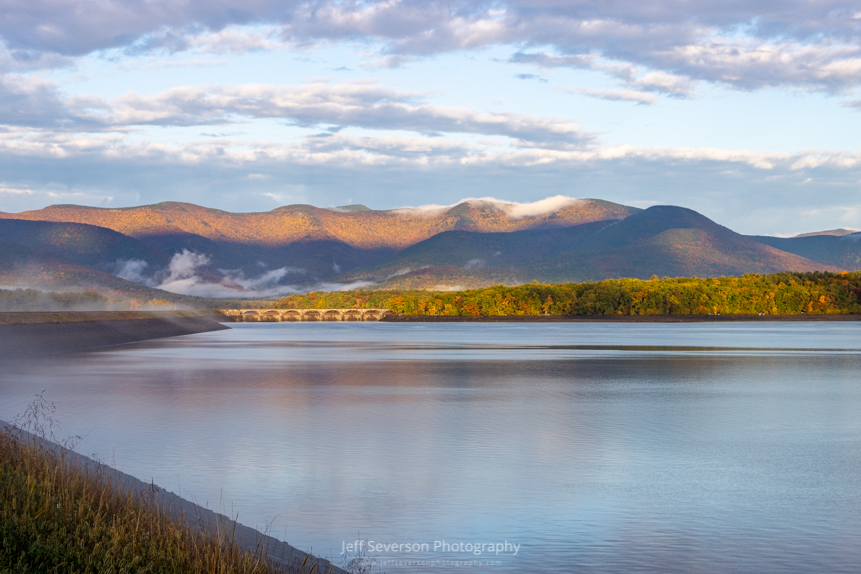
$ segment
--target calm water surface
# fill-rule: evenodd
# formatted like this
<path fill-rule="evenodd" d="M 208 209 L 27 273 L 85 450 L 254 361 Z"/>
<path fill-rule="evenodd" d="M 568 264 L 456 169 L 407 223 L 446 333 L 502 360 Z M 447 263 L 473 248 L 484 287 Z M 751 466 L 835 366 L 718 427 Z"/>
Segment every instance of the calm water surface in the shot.
<path fill-rule="evenodd" d="M 11 420 L 41 390 L 56 406 L 63 434 L 85 436 L 78 450 L 216 509 L 341 564 L 343 545 L 359 538 L 379 544 L 427 544 L 428 551 L 373 549 L 385 572 L 860 572 L 861 564 L 861 323 L 687 324 L 234 324 L 232 329 L 49 359 L 24 367 L 6 367 L 0 377 L 0 419 Z M 474 555 L 459 545 L 507 543 L 520 549 Z M 476 562 L 459 566 L 438 561 Z"/>

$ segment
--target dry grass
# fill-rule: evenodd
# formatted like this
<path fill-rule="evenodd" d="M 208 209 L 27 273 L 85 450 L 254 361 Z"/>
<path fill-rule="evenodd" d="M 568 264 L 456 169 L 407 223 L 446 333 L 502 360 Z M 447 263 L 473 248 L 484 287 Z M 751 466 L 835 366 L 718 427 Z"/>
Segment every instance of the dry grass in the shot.
<path fill-rule="evenodd" d="M 286 569 L 268 564 L 261 554 L 255 555 L 244 551 L 234 540 L 231 532 L 214 533 L 210 536 L 185 524 L 183 520 L 174 520 L 144 495 L 132 493 L 113 483 L 105 467 L 98 465 L 88 469 L 66 460 L 66 456 L 50 449 L 44 441 L 29 440 L 26 435 L 0 431 L 0 574 L 23 573 L 207 573 L 267 574 L 277 572 L 302 572 L 313 574 L 320 571 L 306 562 L 302 568 Z M 28 410 L 28 430 L 43 438 L 54 438 L 54 424 L 49 415 L 54 411 L 40 397 Z"/>

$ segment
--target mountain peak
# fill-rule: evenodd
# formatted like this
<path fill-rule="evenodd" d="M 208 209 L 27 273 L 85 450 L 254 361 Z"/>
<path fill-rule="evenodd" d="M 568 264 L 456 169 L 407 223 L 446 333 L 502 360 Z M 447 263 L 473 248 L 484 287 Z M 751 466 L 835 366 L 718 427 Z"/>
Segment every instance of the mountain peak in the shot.
<path fill-rule="evenodd" d="M 820 236 L 835 236 L 840 237 L 857 233 L 860 231 L 858 230 L 842 228 L 838 228 L 840 229 L 836 229 L 800 234 L 793 237 L 798 238 Z"/>

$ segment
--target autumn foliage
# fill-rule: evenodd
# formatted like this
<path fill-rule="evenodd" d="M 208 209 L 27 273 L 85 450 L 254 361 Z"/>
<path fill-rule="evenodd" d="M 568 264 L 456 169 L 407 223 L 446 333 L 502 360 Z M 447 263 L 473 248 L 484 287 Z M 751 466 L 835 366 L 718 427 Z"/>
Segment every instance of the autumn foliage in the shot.
<path fill-rule="evenodd" d="M 582 200 L 575 204 L 548 213 L 512 218 L 493 205 L 464 203 L 451 209 L 423 210 L 352 211 L 347 212 L 304 205 L 291 205 L 260 213 L 234 213 L 176 202 L 128 208 L 109 209 L 67 205 L 51 206 L 41 210 L 12 214 L 0 213 L 0 218 L 44 221 L 84 223 L 110 229 L 137 238 L 167 234 L 190 233 L 215 241 L 272 246 L 285 245 L 299 241 L 334 240 L 363 249 L 384 248 L 402 249 L 444 231 L 455 229 L 486 232 L 510 231 L 548 227 L 564 227 L 588 222 L 624 218 L 636 210 L 624 206 L 596 200 Z"/>
<path fill-rule="evenodd" d="M 670 315 L 849 314 L 861 313 L 861 273 L 787 273 L 766 275 L 750 274 L 739 277 L 724 277 L 708 279 L 692 278 L 615 279 L 595 282 L 550 285 L 534 283 L 512 287 L 500 286 L 464 291 L 360 291 L 300 294 L 282 298 L 273 307 L 282 308 L 386 308 L 395 313 L 410 316 L 507 316 L 571 315 Z"/>

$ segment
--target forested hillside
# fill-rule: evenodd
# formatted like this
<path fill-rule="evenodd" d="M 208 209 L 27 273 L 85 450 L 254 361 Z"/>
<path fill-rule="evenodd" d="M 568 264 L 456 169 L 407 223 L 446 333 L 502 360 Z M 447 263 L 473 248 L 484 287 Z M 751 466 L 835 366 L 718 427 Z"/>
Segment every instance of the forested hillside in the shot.
<path fill-rule="evenodd" d="M 406 315 L 444 316 L 627 315 L 802 314 L 861 314 L 861 273 L 816 273 L 780 273 L 768 275 L 749 274 L 739 277 L 723 277 L 710 279 L 684 278 L 623 279 L 553 285 L 531 284 L 512 287 L 499 286 L 465 291 L 438 292 L 426 291 L 362 291 L 302 294 L 282 298 L 275 304 L 275 308 L 387 308 L 396 313 Z"/>

